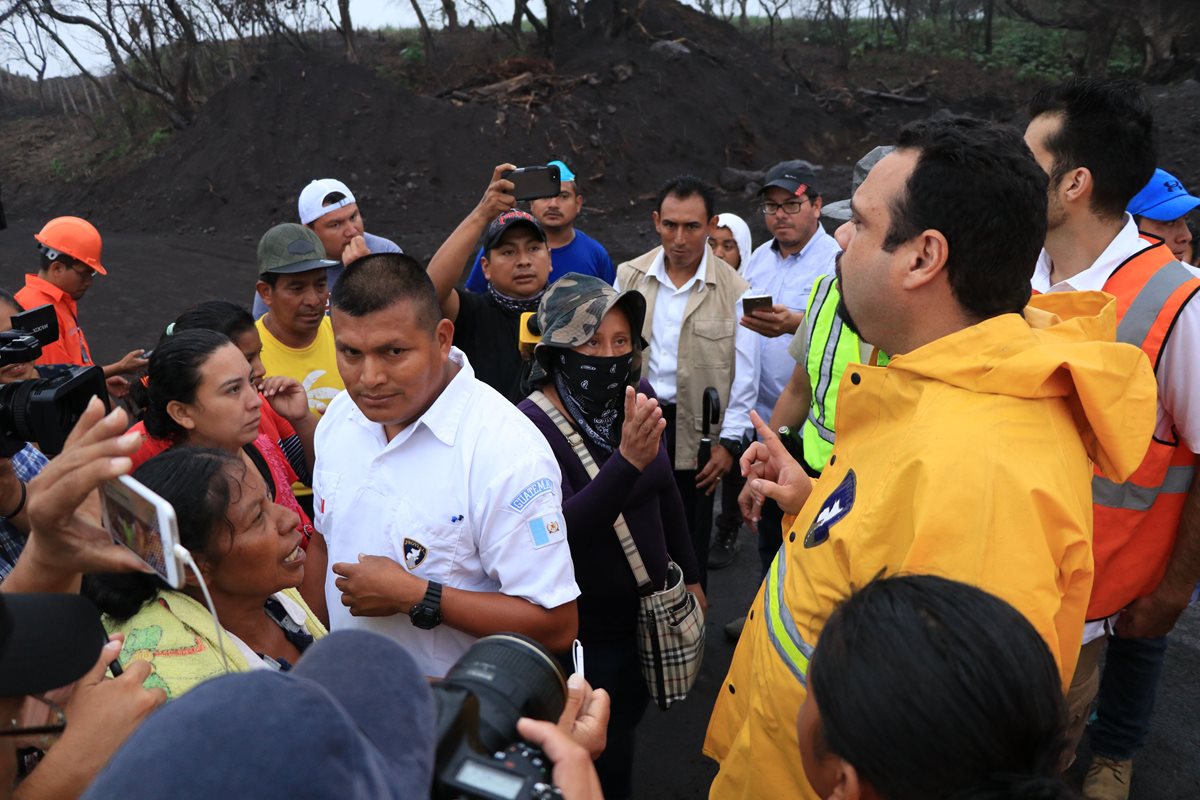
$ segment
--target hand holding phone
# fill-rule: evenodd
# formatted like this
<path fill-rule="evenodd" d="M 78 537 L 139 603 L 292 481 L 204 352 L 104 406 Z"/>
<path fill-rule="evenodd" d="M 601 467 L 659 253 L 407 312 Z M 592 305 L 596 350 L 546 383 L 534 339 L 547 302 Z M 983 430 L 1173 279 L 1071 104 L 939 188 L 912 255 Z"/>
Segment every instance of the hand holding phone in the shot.
<path fill-rule="evenodd" d="M 523 167 L 504 172 L 501 176 L 514 184 L 513 196 L 519 201 L 552 197 L 558 195 L 561 190 L 561 178 L 559 166 L 554 165 Z"/>
<path fill-rule="evenodd" d="M 742 298 L 742 302 L 744 314 L 748 316 L 758 310 L 771 310 L 773 307 L 773 297 L 769 295 L 747 295 Z"/>
<path fill-rule="evenodd" d="M 102 522 L 114 541 L 132 551 L 174 588 L 182 588 L 184 584 L 183 566 L 176 554 L 179 538 L 176 516 L 173 508 L 167 501 L 133 478 L 124 475 L 114 480 L 106 480 L 100 486 Z"/>

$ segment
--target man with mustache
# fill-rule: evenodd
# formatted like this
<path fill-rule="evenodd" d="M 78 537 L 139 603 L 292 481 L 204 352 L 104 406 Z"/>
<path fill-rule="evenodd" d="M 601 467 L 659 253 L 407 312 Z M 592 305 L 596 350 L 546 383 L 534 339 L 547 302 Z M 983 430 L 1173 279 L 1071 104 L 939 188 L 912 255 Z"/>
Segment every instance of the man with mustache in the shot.
<path fill-rule="evenodd" d="M 1065 681 L 1074 673 L 1092 581 L 1092 464 L 1117 482 L 1137 469 L 1155 422 L 1155 386 L 1149 359 L 1135 347 L 1114 342 L 1116 302 L 1100 291 L 1030 297 L 1029 283 L 1047 229 L 1047 178 L 1015 130 L 976 120 L 951 119 L 914 122 L 900 131 L 895 149 L 876 164 L 852 196 L 851 217 L 835 234 L 844 251 L 837 264 L 844 324 L 891 356 L 887 367 L 853 364 L 843 376 L 838 397 L 836 442 L 820 478 L 813 483 L 762 420 L 752 414 L 761 440 L 750 446 L 740 463 L 755 504 L 772 496 L 784 511 L 796 515 L 753 603 L 708 728 L 704 751 L 721 763 L 709 799 L 818 798 L 796 757 L 797 714 L 806 697 L 809 659 L 831 614 L 850 593 L 881 574 L 931 574 L 971 583 L 1012 603 L 1042 635 Z"/>
<path fill-rule="evenodd" d="M 768 308 L 758 308 L 742 317 L 741 325 L 755 333 L 760 355 L 760 376 L 757 391 L 756 411 L 764 420 L 770 419 L 772 410 L 792 375 L 795 360 L 789 352 L 790 342 L 804 318 L 804 311 L 816 280 L 821 276 L 833 273 L 835 257 L 840 250 L 835 240 L 820 225 L 822 198 L 816 186 L 816 176 L 807 161 L 783 161 L 767 172 L 765 183 L 759 193 L 759 206 L 772 239 L 756 248 L 741 271 L 741 275 L 750 283 L 752 295 L 771 297 L 772 305 Z M 782 513 L 772 500 L 764 504 L 758 526 L 758 549 L 764 573 L 780 544 Z M 738 529 L 715 534 L 714 555 L 728 564 L 727 553 L 736 548 Z"/>
<path fill-rule="evenodd" d="M 484 196 L 437 251 L 427 268 L 444 316 L 454 323 L 454 345 L 463 351 L 474 366 L 477 377 L 516 404 L 527 395 L 522 386 L 524 369 L 518 345 L 518 329 L 521 313 L 536 311 L 548 282 L 551 264 L 546 232 L 535 217 L 515 208 L 514 183 L 501 175 L 515 166 L 507 164 L 496 167 Z M 487 282 L 483 293 L 454 287 L 474 246 L 483 236 L 482 265 Z"/>
<path fill-rule="evenodd" d="M 600 243 L 574 226 L 584 204 L 584 198 L 578 178 L 563 161 L 555 160 L 547 165 L 559 167 L 561 184 L 559 194 L 552 197 L 531 200 L 530 211 L 543 227 L 554 266 L 547 283 L 551 283 L 567 273 L 596 276 L 611 284 L 615 279 L 615 268 L 607 251 Z M 468 290 L 480 293 L 487 292 L 487 281 L 480 263 L 484 255 L 482 248 L 478 253 L 471 273 L 465 285 Z"/>
<path fill-rule="evenodd" d="M 695 512 L 702 493 L 709 496 L 740 454 L 757 392 L 759 351 L 752 331 L 736 324 L 743 316 L 741 300 L 749 285 L 736 271 L 712 252 L 707 240 L 717 227 L 714 189 L 695 176 L 681 175 L 669 180 L 658 192 L 653 219 L 662 244 L 649 252 L 618 267 L 617 289 L 638 289 L 648 300 L 642 335 L 650 344 L 643 374 L 655 388 L 667 422 L 666 441 L 684 506 L 701 576 L 701 585 L 705 585 L 710 529 L 697 529 Z M 720 437 L 706 466 L 698 471 L 698 452 L 705 388 L 714 386 L 721 399 Z"/>

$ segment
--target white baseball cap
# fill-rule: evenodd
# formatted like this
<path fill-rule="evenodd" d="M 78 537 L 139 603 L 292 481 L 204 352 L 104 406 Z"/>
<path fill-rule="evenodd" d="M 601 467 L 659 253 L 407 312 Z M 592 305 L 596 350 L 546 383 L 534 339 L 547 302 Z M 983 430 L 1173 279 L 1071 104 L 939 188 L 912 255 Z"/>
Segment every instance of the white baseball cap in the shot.
<path fill-rule="evenodd" d="M 313 180 L 300 193 L 298 203 L 298 211 L 301 224 L 307 225 L 330 212 L 348 205 L 356 203 L 354 196 L 348 187 L 342 182 L 336 179 L 325 178 Z M 324 198 L 330 194 L 337 192 L 345 196 L 342 200 L 328 205 L 323 205 Z"/>

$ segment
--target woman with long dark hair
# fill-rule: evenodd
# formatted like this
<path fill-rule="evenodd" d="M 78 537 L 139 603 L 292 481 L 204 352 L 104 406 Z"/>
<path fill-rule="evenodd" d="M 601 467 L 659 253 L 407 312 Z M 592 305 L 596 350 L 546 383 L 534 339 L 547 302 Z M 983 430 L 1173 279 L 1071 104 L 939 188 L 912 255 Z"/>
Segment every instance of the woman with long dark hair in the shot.
<path fill-rule="evenodd" d="M 142 426 L 147 437 L 133 462 L 141 464 L 153 442 L 152 452 L 183 445 L 215 448 L 239 457 L 259 472 L 273 500 L 295 513 L 308 557 L 307 578 L 299 590 L 321 621 L 327 620 L 324 585 L 327 552 L 322 538 L 314 530 L 310 517 L 297 500 L 291 487 L 299 479 L 276 439 L 262 431 L 262 411 L 266 402 L 253 384 L 253 368 L 241 350 L 225 336 L 209 329 L 194 329 L 174 333 L 162 340 L 149 359 L 146 406 Z M 294 396 L 296 414 L 307 414 L 307 401 L 302 390 Z"/>

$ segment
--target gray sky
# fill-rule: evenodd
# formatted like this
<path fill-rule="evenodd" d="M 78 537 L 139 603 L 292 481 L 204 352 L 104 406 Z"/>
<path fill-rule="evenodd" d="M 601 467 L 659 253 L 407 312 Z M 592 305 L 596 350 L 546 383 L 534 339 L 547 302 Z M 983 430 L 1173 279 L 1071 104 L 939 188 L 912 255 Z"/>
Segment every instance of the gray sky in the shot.
<path fill-rule="evenodd" d="M 409 0 L 351 0 L 351 13 L 357 29 L 375 29 L 385 27 L 417 27 L 417 21 Z M 78 58 L 90 69 L 106 71 L 109 63 L 108 58 L 95 36 L 87 32 L 72 33 L 72 26 L 60 26 L 62 37 L 75 48 Z M 0 62 L 8 71 L 32 76 L 32 70 L 0 42 Z M 66 56 L 54 55 L 47 76 L 69 75 L 77 72 Z M 440 3 L 436 0 L 418 0 L 431 26 L 440 27 L 441 20 Z M 513 5 L 512 0 L 484 0 L 501 21 L 511 17 Z M 464 23 L 473 17 L 482 21 L 482 15 L 468 10 L 466 1 L 459 0 L 460 21 Z M 539 0 L 531 0 L 530 6 L 538 16 L 544 15 L 544 3 Z M 336 10 L 336 3 L 330 3 Z"/>

